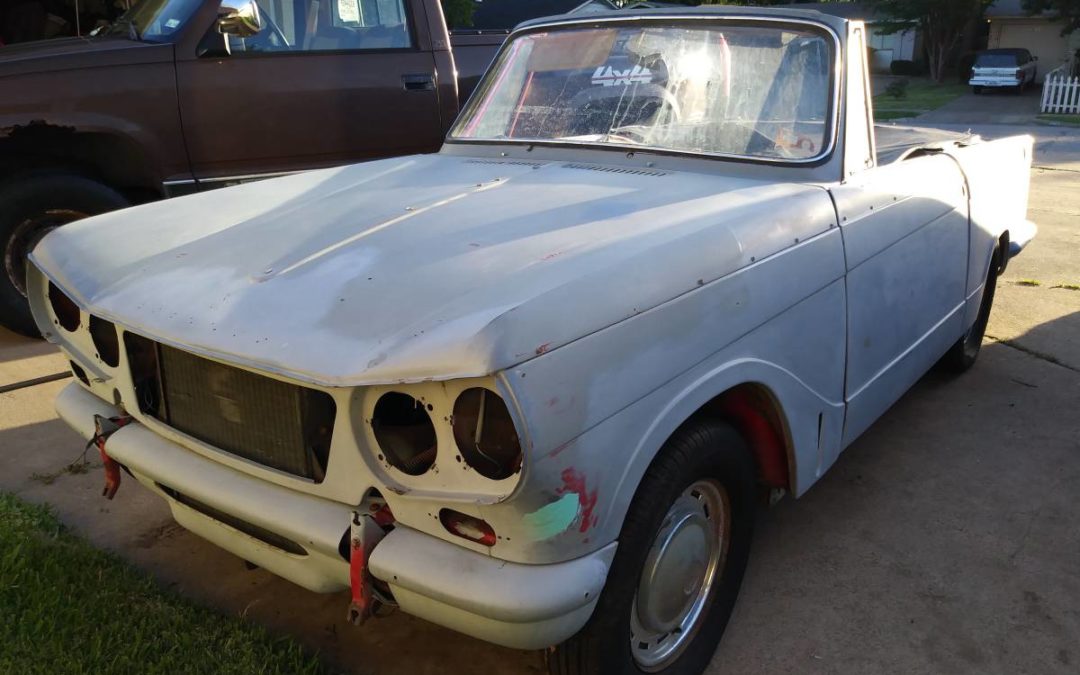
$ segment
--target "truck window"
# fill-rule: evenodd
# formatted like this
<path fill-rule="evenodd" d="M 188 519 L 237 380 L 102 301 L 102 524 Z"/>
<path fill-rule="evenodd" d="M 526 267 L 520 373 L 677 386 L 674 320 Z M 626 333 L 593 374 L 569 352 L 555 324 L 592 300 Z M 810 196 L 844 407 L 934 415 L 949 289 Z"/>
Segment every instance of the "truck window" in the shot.
<path fill-rule="evenodd" d="M 258 34 L 249 38 L 230 37 L 230 48 L 233 53 L 352 51 L 398 49 L 409 49 L 414 45 L 404 0 L 259 0 L 262 28 Z"/>
<path fill-rule="evenodd" d="M 1018 58 L 1016 54 L 1008 53 L 985 53 L 977 56 L 975 66 L 986 68 L 1015 68 L 1018 64 Z"/>

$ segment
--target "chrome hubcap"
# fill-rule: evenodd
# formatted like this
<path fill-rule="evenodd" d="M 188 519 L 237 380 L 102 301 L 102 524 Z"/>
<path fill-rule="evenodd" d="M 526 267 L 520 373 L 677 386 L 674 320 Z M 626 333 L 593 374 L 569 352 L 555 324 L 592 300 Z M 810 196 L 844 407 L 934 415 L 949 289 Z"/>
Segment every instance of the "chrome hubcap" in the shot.
<path fill-rule="evenodd" d="M 730 535 L 730 503 L 725 489 L 715 480 L 702 480 L 694 483 L 677 498 L 666 515 L 646 558 L 631 612 L 631 652 L 637 665 L 647 671 L 661 670 L 675 660 L 692 640 L 705 613 L 714 583 L 723 567 Z"/>

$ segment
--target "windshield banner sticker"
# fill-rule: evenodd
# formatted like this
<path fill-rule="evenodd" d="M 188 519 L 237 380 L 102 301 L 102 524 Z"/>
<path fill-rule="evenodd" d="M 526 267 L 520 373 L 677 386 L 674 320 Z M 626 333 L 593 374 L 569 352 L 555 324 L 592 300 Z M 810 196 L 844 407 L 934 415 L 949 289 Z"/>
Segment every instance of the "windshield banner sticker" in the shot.
<path fill-rule="evenodd" d="M 652 82 L 652 75 L 651 70 L 636 64 L 633 68 L 622 70 L 615 69 L 610 66 L 600 66 L 594 72 L 591 81 L 593 85 L 609 86 L 639 84 L 647 84 Z"/>

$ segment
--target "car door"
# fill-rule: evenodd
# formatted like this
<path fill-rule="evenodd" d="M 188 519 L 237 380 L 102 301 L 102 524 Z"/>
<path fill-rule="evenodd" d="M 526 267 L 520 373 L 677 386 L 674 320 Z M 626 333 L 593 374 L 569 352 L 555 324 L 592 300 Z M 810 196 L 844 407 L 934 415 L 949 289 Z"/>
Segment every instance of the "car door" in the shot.
<path fill-rule="evenodd" d="M 964 303 L 967 281 L 969 228 L 967 192 L 963 175 L 954 161 L 945 155 L 929 155 L 897 162 L 861 172 L 842 185 L 831 190 L 837 209 L 845 246 L 848 308 L 845 395 L 847 405 L 843 442 L 845 446 L 856 438 L 912 385 L 961 336 L 964 317 Z"/>
<path fill-rule="evenodd" d="M 203 186 L 235 179 L 438 149 L 442 136 L 431 41 L 419 0 L 258 0 L 262 28 L 251 38 L 228 37 L 228 47 L 212 25 L 192 54 L 178 55 L 177 72 L 183 130 L 194 175 Z"/>

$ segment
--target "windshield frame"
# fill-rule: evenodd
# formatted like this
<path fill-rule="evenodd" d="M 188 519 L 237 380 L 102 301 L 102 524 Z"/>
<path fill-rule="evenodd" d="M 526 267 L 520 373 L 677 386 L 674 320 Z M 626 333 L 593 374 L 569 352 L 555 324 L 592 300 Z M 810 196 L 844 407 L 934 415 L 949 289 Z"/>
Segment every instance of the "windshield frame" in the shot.
<path fill-rule="evenodd" d="M 840 103 L 843 46 L 839 34 L 827 23 L 795 17 L 775 17 L 763 15 L 733 15 L 719 14 L 659 14 L 565 19 L 532 23 L 511 33 L 494 58 L 481 83 L 475 90 L 446 135 L 445 144 L 498 146 L 503 145 L 578 148 L 699 158 L 779 166 L 819 166 L 829 161 L 835 151 L 839 135 Z M 625 143 L 538 139 L 455 137 L 455 132 L 469 121 L 498 79 L 494 74 L 503 67 L 513 41 L 521 37 L 535 33 L 566 29 L 601 28 L 616 24 L 638 27 L 670 25 L 674 22 L 685 22 L 690 25 L 711 27 L 726 25 L 778 27 L 791 26 L 820 33 L 829 44 L 832 54 L 829 78 L 828 108 L 825 120 L 825 139 L 818 154 L 808 158 L 780 158 L 715 152 L 679 150 Z"/>
<path fill-rule="evenodd" d="M 177 42 L 188 26 L 204 4 L 201 0 L 191 0 L 192 7 L 178 25 L 168 35 L 158 34 L 147 35 L 147 26 L 140 26 L 133 21 L 136 15 L 150 5 L 157 5 L 159 10 L 154 14 L 155 18 L 172 1 L 183 2 L 183 0 L 137 0 L 113 22 L 107 27 L 102 30 L 99 36 L 112 35 L 128 35 L 129 29 L 121 28 L 130 23 L 137 33 L 137 41 L 150 44 L 169 44 Z"/>

